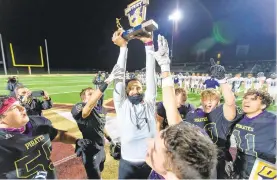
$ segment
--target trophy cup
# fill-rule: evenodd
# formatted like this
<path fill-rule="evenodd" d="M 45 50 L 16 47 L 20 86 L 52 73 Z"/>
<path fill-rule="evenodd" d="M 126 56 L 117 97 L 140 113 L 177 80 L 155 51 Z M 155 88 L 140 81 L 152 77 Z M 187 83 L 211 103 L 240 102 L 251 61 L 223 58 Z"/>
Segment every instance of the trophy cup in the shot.
<path fill-rule="evenodd" d="M 125 10 L 125 16 L 128 16 L 129 22 L 129 23 L 132 28 L 127 30 L 123 32 L 122 37 L 128 41 L 132 39 L 136 36 L 141 36 L 150 37 L 152 32 L 158 29 L 158 25 L 153 19 L 146 21 L 146 13 L 147 7 L 149 4 L 149 0 L 135 0 L 133 3 L 129 4 Z M 117 23 L 117 28 L 122 27 L 120 24 L 120 19 L 116 19 Z"/>

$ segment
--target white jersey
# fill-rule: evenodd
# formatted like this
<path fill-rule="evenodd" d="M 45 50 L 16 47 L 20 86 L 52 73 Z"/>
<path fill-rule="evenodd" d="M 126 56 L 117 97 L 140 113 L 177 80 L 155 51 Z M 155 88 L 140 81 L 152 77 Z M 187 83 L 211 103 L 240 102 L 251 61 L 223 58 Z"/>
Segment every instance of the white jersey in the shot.
<path fill-rule="evenodd" d="M 244 79 L 245 78 L 239 77 L 235 77 L 231 79 L 233 80 L 232 81 L 234 84 L 234 88 L 237 89 L 240 87 L 242 81 L 243 83 Z"/>
<path fill-rule="evenodd" d="M 185 88 L 187 88 L 188 90 L 190 83 L 190 76 L 184 76 L 184 84 Z"/>
<path fill-rule="evenodd" d="M 267 79 L 266 80 L 267 86 L 268 88 L 268 92 L 270 95 L 277 94 L 277 87 L 276 89 L 277 85 L 277 79 L 275 78 L 276 79 L 269 78 Z"/>
<path fill-rule="evenodd" d="M 232 85 L 233 79 L 234 78 L 228 78 L 227 81 L 228 84 L 231 85 Z"/>
<path fill-rule="evenodd" d="M 201 77 L 197 76 L 195 78 L 195 85 L 197 85 L 197 87 L 198 87 L 200 83 Z"/>
<path fill-rule="evenodd" d="M 179 87 L 181 87 L 182 89 L 183 85 L 184 77 L 182 74 L 179 74 L 178 76 L 179 82 L 178 80 Z"/>
<path fill-rule="evenodd" d="M 191 81 L 190 83 L 193 87 L 195 85 L 196 81 L 196 76 L 191 76 Z"/>
<path fill-rule="evenodd" d="M 265 79 L 266 81 L 266 77 L 259 77 L 255 79 L 255 88 L 258 89 L 262 88 L 262 84 L 263 86 Z"/>
<path fill-rule="evenodd" d="M 183 83 L 184 79 L 184 76 L 181 74 L 178 75 L 179 81 L 182 81 Z"/>
<path fill-rule="evenodd" d="M 192 77 L 188 76 L 185 76 L 184 78 L 185 84 L 190 84 L 190 78 Z"/>
<path fill-rule="evenodd" d="M 205 85 L 203 83 L 206 81 L 207 77 L 206 76 L 202 76 L 201 75 L 200 80 L 199 84 L 200 82 L 200 87 L 201 89 L 205 89 Z"/>
<path fill-rule="evenodd" d="M 248 89 L 252 87 L 253 83 L 255 80 L 255 78 L 253 77 L 249 78 L 246 78 L 244 79 L 245 87 L 246 88 Z"/>

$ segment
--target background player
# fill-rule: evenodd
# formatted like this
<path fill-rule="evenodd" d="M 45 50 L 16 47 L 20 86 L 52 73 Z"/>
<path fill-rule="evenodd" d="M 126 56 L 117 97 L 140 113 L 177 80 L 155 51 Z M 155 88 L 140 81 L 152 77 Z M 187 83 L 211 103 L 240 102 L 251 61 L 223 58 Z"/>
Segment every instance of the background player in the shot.
<path fill-rule="evenodd" d="M 264 83 L 266 79 L 266 77 L 265 77 L 263 72 L 259 72 L 257 75 L 257 77 L 254 84 L 254 88 L 258 90 L 263 88 Z"/>
<path fill-rule="evenodd" d="M 186 102 L 187 98 L 187 91 L 182 88 L 175 88 L 175 96 L 178 110 L 182 119 L 184 119 L 185 118 L 187 113 L 190 111 L 194 110 L 196 108 L 191 104 Z M 159 131 L 165 129 L 167 126 L 168 128 L 168 123 L 165 109 L 163 103 L 164 102 L 159 102 L 157 106 L 157 113 L 156 117 L 157 121 L 157 130 Z"/>
<path fill-rule="evenodd" d="M 241 86 L 243 81 L 243 78 L 242 78 L 240 73 L 238 73 L 238 75 L 237 73 L 233 79 L 232 77 L 232 89 L 236 96 L 238 96 L 238 95 L 240 91 Z"/>
<path fill-rule="evenodd" d="M 276 75 L 277 74 L 273 73 L 269 76 L 271 77 L 266 80 L 267 86 L 267 91 L 273 99 L 273 104 L 275 104 L 276 106 L 277 100 L 277 80 Z"/>
<path fill-rule="evenodd" d="M 184 80 L 184 87 L 187 92 L 190 91 L 190 74 L 189 73 L 185 73 Z"/>
<path fill-rule="evenodd" d="M 248 90 L 249 89 L 253 87 L 253 82 L 254 84 L 255 79 L 252 74 L 248 74 L 247 78 L 244 79 L 244 86 L 245 90 L 244 88 L 244 92 L 245 94 Z"/>

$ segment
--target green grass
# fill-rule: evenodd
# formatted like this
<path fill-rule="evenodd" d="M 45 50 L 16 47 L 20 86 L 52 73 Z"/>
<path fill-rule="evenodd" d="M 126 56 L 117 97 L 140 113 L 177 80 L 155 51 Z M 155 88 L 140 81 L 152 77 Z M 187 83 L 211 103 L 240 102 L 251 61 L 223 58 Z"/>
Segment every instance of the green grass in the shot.
<path fill-rule="evenodd" d="M 30 76 L 31 77 L 25 76 L 19 76 L 19 81 L 27 87 L 32 90 L 45 90 L 50 94 L 52 99 L 54 103 L 70 103 L 74 104 L 80 101 L 79 92 L 80 94 L 81 89 L 88 87 L 94 87 L 92 81 L 93 75 L 68 75 L 64 76 L 60 75 L 54 76 L 34 76 L 36 77 Z M 200 105 L 200 94 L 188 93 L 188 102 L 196 106 Z M 10 93 L 6 89 L 5 91 L 6 86 L 6 82 L 7 78 L 1 77 L 0 80 L 0 94 L 2 95 Z M 105 92 L 105 99 L 113 98 L 112 97 L 113 86 L 111 84 Z M 157 101 L 162 101 L 162 92 L 159 87 L 157 94 Z M 276 111 L 276 106 L 270 106 L 268 110 L 272 111 Z M 242 98 L 239 96 L 237 101 L 237 105 L 241 105 Z"/>

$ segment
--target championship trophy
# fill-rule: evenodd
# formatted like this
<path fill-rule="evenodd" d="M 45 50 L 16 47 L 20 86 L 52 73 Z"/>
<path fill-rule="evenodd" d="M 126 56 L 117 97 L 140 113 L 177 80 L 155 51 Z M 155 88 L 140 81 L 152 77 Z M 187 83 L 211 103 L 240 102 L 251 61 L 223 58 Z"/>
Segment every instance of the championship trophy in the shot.
<path fill-rule="evenodd" d="M 129 4 L 125 10 L 125 16 L 128 16 L 129 22 L 129 23 L 132 28 L 127 30 L 123 32 L 122 37 L 128 41 L 132 39 L 137 36 L 139 36 L 150 37 L 152 32 L 158 29 L 158 25 L 153 19 L 146 21 L 146 13 L 147 7 L 149 4 L 149 0 L 135 0 L 133 3 Z M 117 26 L 118 28 L 122 28 L 123 29 L 121 25 L 120 24 L 120 19 L 116 19 Z"/>

